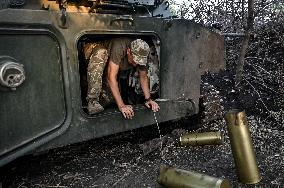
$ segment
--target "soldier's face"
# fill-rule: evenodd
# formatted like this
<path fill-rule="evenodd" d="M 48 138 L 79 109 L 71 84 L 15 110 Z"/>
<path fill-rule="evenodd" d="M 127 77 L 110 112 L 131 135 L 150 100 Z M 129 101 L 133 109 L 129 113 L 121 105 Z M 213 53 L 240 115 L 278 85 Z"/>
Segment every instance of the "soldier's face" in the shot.
<path fill-rule="evenodd" d="M 133 54 L 132 56 L 131 49 L 129 48 L 127 48 L 127 56 L 129 64 L 130 64 L 135 67 L 137 66 L 137 65 L 133 59 Z"/>

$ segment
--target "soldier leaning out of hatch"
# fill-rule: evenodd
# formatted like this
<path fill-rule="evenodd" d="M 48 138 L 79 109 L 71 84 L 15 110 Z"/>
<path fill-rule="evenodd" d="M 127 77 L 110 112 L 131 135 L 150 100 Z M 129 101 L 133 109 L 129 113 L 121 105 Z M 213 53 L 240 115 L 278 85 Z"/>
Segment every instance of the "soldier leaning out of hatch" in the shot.
<path fill-rule="evenodd" d="M 145 99 L 145 103 L 146 107 L 150 108 L 156 113 L 159 109 L 159 105 L 151 99 L 150 93 L 149 82 L 147 74 L 147 59 L 150 49 L 148 44 L 144 41 L 140 39 L 133 40 L 129 38 L 116 38 L 108 41 L 92 43 L 86 43 L 84 46 L 84 52 L 85 58 L 89 60 L 87 71 L 88 90 L 87 97 L 89 114 L 94 114 L 103 111 L 105 105 L 110 103 L 114 99 L 120 111 L 126 119 L 131 119 L 134 115 L 133 106 L 125 104 L 121 96 L 117 79 L 119 71 L 129 70 L 134 67 L 136 67 L 139 73 L 139 78 Z M 106 81 L 104 80 L 103 75 L 105 68 L 106 65 Z M 111 90 L 112 96 L 109 95 L 109 89 Z M 103 84 L 108 85 L 103 88 Z"/>

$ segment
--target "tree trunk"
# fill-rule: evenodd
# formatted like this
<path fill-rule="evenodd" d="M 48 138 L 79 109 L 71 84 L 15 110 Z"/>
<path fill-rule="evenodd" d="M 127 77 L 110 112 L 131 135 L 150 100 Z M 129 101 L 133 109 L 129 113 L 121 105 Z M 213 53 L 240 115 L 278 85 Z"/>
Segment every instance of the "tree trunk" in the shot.
<path fill-rule="evenodd" d="M 245 37 L 243 39 L 240 51 L 240 53 L 237 66 L 236 69 L 236 75 L 235 84 L 236 88 L 238 86 L 242 79 L 243 70 L 244 64 L 244 60 L 246 53 L 246 51 L 248 47 L 250 36 L 251 33 L 253 29 L 254 17 L 254 11 L 253 7 L 254 3 L 254 0 L 248 0 L 248 12 L 247 25 L 245 33 Z"/>

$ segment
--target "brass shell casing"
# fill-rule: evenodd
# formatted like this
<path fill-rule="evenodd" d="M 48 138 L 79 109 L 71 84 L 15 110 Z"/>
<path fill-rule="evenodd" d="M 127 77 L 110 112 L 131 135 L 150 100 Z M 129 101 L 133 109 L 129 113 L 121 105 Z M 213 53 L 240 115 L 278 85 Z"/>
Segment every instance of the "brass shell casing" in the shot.
<path fill-rule="evenodd" d="M 185 188 L 205 188 L 203 187 L 210 188 L 231 188 L 230 183 L 228 180 L 220 179 L 209 176 L 202 174 L 196 172 L 183 170 L 164 166 L 160 166 L 160 173 L 158 179 L 158 183 L 168 188 L 176 188 L 180 187 Z"/>
<path fill-rule="evenodd" d="M 188 133 L 180 137 L 180 144 L 183 146 L 194 146 L 211 145 L 222 145 L 224 140 L 221 132 L 205 132 L 201 133 Z"/>
<path fill-rule="evenodd" d="M 236 110 L 230 110 L 225 116 L 230 142 L 235 164 L 237 174 L 240 182 L 246 184 L 255 184 L 259 182 L 261 178 L 254 150 L 250 133 L 246 116 L 244 111 Z"/>

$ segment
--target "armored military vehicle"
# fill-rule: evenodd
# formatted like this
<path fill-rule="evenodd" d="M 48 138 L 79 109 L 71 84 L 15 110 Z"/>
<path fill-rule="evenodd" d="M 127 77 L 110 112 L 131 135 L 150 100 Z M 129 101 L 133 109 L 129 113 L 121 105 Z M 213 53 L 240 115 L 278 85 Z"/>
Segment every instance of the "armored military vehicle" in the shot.
<path fill-rule="evenodd" d="M 178 119 L 199 113 L 200 83 L 202 74 L 209 71 L 216 72 L 224 67 L 224 45 L 222 36 L 192 21 L 173 18 L 170 14 L 168 2 L 155 0 L 24 0 L 1 0 L 0 5 L 0 126 L 0 165 L 4 165 L 17 158 L 26 154 L 49 149 L 150 125 L 154 123 L 153 112 L 146 108 L 143 104 L 135 78 L 135 73 L 123 74 L 119 77 L 123 96 L 133 104 L 136 116 L 130 120 L 124 119 L 115 105 L 107 108 L 102 112 L 94 115 L 89 115 L 86 109 L 86 72 L 87 62 L 82 51 L 83 43 L 106 40 L 116 37 L 126 37 L 141 38 L 148 42 L 151 47 L 149 75 L 152 97 L 160 104 L 160 111 L 156 113 L 157 121 L 161 122 Z"/>

